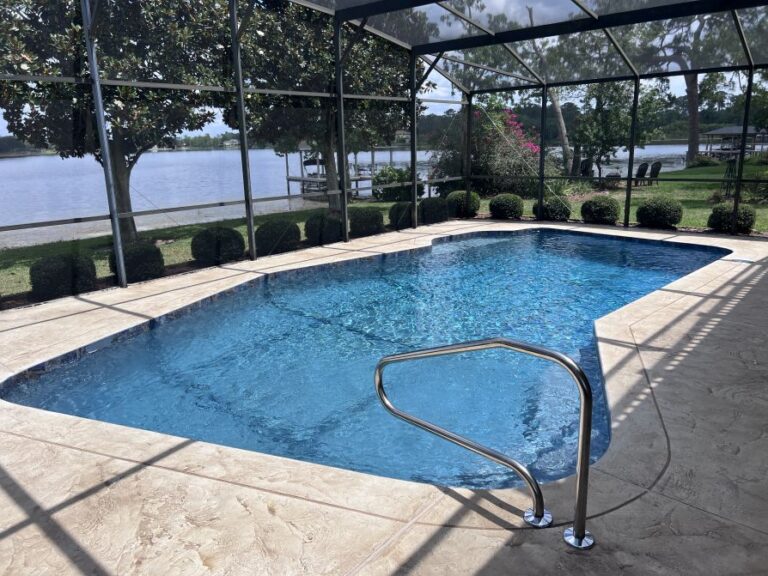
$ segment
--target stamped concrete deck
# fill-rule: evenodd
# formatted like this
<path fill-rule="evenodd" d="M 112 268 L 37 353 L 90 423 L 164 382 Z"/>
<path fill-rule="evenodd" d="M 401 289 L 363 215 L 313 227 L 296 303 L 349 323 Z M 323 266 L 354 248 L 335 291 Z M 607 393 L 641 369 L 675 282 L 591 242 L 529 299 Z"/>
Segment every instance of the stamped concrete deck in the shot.
<path fill-rule="evenodd" d="M 561 540 L 562 527 L 572 519 L 573 478 L 544 485 L 544 496 L 558 526 L 540 531 L 523 527 L 519 518 L 529 499 L 519 490 L 474 491 L 434 487 L 367 475 L 168 436 L 0 402 L 0 574 L 268 574 L 272 575 L 499 574 L 672 574 L 713 575 L 768 574 L 768 278 L 768 241 L 579 226 L 552 226 L 609 234 L 723 246 L 734 253 L 597 321 L 596 328 L 613 426 L 612 446 L 591 472 L 588 526 L 598 543 L 589 553 L 569 550 Z M 0 313 L 0 380 L 273 271 L 318 264 L 429 245 L 434 237 L 478 230 L 524 229 L 534 225 L 483 221 L 452 222 L 206 270 Z"/>

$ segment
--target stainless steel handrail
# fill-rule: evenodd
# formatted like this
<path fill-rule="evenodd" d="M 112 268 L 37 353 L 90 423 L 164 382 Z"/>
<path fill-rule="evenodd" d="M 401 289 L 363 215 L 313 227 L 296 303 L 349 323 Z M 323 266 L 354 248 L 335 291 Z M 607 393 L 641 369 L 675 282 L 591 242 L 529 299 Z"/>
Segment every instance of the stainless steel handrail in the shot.
<path fill-rule="evenodd" d="M 576 500 L 573 525 L 564 531 L 564 540 L 574 548 L 587 549 L 594 545 L 594 537 L 586 529 L 586 521 L 592 410 L 592 391 L 587 376 L 579 365 L 566 355 L 543 347 L 504 338 L 493 338 L 407 352 L 384 357 L 377 364 L 374 376 L 375 387 L 379 398 L 386 409 L 396 417 L 515 471 L 527 484 L 533 500 L 533 507 L 525 512 L 524 520 L 535 527 L 546 527 L 552 523 L 552 516 L 544 507 L 543 497 L 539 484 L 525 466 L 500 453 L 396 408 L 389 399 L 384 388 L 383 371 L 387 365 L 418 359 L 498 348 L 505 348 L 554 362 L 568 371 L 577 384 L 580 397 L 580 411 L 578 449 L 576 473 Z"/>

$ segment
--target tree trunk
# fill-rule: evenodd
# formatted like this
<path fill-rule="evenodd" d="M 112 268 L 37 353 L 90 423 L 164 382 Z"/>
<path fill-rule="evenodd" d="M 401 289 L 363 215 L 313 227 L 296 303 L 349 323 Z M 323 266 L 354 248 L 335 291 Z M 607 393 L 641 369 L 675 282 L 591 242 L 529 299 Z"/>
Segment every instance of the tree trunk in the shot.
<path fill-rule="evenodd" d="M 570 172 L 570 176 L 577 177 L 581 175 L 581 170 L 580 172 L 581 164 L 581 148 L 580 144 L 574 144 L 574 152 Z"/>
<path fill-rule="evenodd" d="M 691 164 L 699 153 L 700 137 L 699 97 L 698 84 L 698 74 L 685 74 L 684 78 L 686 86 L 687 108 L 689 116 L 688 131 L 688 149 L 686 155 L 686 165 Z"/>
<path fill-rule="evenodd" d="M 326 174 L 326 185 L 328 191 L 337 190 L 339 186 L 338 172 L 335 158 L 336 128 L 336 117 L 330 105 L 325 108 L 326 135 L 321 144 L 321 153 L 324 161 Z M 329 196 L 329 206 L 330 210 L 337 213 L 341 212 L 341 195 Z"/>
<path fill-rule="evenodd" d="M 564 119 L 556 90 L 552 89 L 549 89 L 549 95 L 556 121 L 558 130 L 558 136 L 562 151 L 563 164 L 565 173 L 568 173 L 569 168 L 571 165 L 571 154 L 566 125 Z"/>
<path fill-rule="evenodd" d="M 112 165 L 115 184 L 115 193 L 117 209 L 118 213 L 133 212 L 130 192 L 130 181 L 131 169 L 127 166 L 122 138 L 116 134 L 116 137 L 109 142 Z M 132 242 L 137 240 L 137 230 L 134 217 L 120 218 L 120 229 L 123 242 Z"/>

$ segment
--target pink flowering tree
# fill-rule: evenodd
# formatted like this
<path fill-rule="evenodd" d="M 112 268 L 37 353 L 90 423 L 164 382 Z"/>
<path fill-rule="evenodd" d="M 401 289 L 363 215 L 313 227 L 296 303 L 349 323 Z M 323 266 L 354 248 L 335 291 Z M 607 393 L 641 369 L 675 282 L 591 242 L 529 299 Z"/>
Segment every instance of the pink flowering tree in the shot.
<path fill-rule="evenodd" d="M 472 140 L 472 175 L 487 177 L 474 179 L 473 189 L 483 196 L 491 196 L 508 191 L 527 198 L 536 197 L 538 190 L 539 155 L 540 151 L 538 131 L 524 125 L 514 111 L 499 97 L 491 97 L 484 102 L 478 103 L 474 112 Z M 464 138 L 450 138 L 447 143 L 435 152 L 436 158 L 435 177 L 457 176 L 462 174 Z M 464 187 L 463 182 L 452 182 L 440 189 L 441 194 Z M 547 163 L 545 174 L 550 175 L 558 173 L 556 165 Z"/>

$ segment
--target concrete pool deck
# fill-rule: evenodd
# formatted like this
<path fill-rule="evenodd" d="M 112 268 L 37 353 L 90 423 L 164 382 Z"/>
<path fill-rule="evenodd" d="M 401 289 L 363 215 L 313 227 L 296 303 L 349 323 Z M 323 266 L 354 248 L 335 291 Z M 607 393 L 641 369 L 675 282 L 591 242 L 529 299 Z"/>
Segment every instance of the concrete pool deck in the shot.
<path fill-rule="evenodd" d="M 0 402 L 0 574 L 304 574 L 375 575 L 398 574 L 740 574 L 768 574 L 768 243 L 764 240 L 617 228 L 473 220 L 450 222 L 213 268 L 0 313 L 0 381 L 71 352 L 88 348 L 113 336 L 272 272 L 428 246 L 437 237 L 476 231 L 543 227 L 725 247 L 733 253 L 598 320 L 595 326 L 614 432 L 608 452 L 591 468 L 588 527 L 598 542 L 588 553 L 571 550 L 562 540 L 562 528 L 571 522 L 574 500 L 573 478 L 542 485 L 546 504 L 555 517 L 555 527 L 538 531 L 525 526 L 519 517 L 530 501 L 524 489 L 483 491 L 443 488 L 373 476 Z"/>

